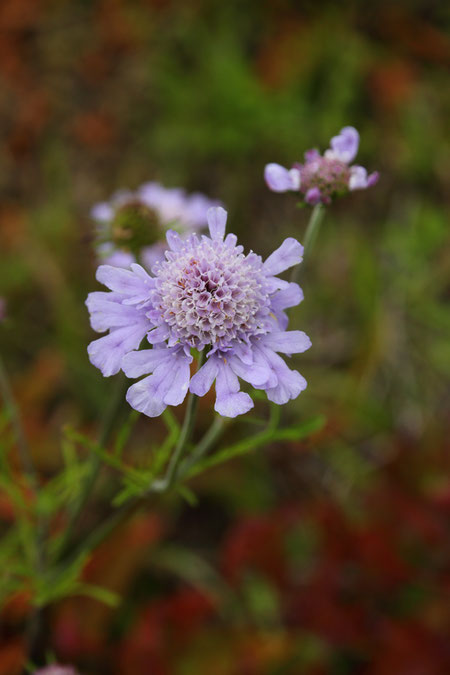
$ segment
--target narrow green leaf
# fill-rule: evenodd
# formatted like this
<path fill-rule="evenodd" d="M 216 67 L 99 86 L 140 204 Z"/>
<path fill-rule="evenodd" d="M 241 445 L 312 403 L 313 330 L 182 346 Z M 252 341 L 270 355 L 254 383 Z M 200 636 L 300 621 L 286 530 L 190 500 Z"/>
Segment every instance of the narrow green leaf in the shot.
<path fill-rule="evenodd" d="M 65 435 L 62 440 L 61 445 L 61 451 L 63 458 L 65 466 L 72 468 L 76 467 L 79 463 L 78 457 L 74 443 Z"/>
<path fill-rule="evenodd" d="M 106 605 L 112 607 L 117 607 L 119 604 L 121 599 L 119 595 L 108 589 L 95 585 L 86 583 L 77 583 L 73 588 L 71 595 L 78 595 L 78 594 L 93 598 Z"/>
<path fill-rule="evenodd" d="M 126 465 L 115 455 L 109 453 L 105 449 L 81 434 L 69 428 L 66 431 L 71 439 L 83 445 L 96 454 L 107 464 L 118 471 L 120 473 L 127 476 L 128 479 L 135 482 L 139 486 L 145 489 L 146 485 L 142 477 L 142 469 L 137 470 Z"/>
<path fill-rule="evenodd" d="M 165 440 L 152 456 L 151 465 L 152 477 L 155 478 L 163 468 L 169 458 L 171 452 L 178 440 L 180 433 L 180 427 L 173 414 L 169 409 L 166 409 L 163 414 L 163 418 L 169 431 L 169 433 Z"/>
<path fill-rule="evenodd" d="M 306 437 L 322 428 L 325 422 L 324 416 L 319 416 L 294 426 L 279 430 L 276 429 L 277 417 L 276 412 L 274 416 L 274 421 L 269 423 L 268 428 L 262 432 L 228 447 L 203 460 L 191 468 L 187 475 L 191 477 L 212 467 L 230 460 L 238 456 L 241 456 L 267 443 L 278 440 L 299 440 Z"/>
<path fill-rule="evenodd" d="M 198 499 L 194 492 L 186 486 L 184 485 L 178 485 L 177 489 L 179 493 L 186 501 L 190 506 L 195 507 L 198 503 Z"/>
<path fill-rule="evenodd" d="M 300 440 L 308 436 L 321 430 L 326 422 L 325 416 L 319 415 L 305 422 L 302 422 L 296 425 L 283 429 L 277 430 L 275 434 L 275 440 Z"/>
<path fill-rule="evenodd" d="M 72 595 L 76 586 L 80 583 L 79 578 L 89 556 L 89 552 L 82 551 L 71 563 L 56 569 L 48 569 L 44 575 L 35 577 L 36 586 L 35 589 L 36 594 L 35 601 L 38 606 L 44 606 L 50 603 Z"/>

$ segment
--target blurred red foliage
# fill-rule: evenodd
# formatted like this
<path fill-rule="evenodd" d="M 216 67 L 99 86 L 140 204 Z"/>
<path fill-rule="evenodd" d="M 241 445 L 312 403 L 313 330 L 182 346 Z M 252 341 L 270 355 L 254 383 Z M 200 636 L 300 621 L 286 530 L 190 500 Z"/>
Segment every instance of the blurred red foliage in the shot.
<path fill-rule="evenodd" d="M 135 623 L 134 628 L 122 643 L 119 651 L 120 671 L 124 675 L 132 675 L 138 673 L 151 672 L 155 675 L 164 675 L 173 672 L 170 664 L 182 648 L 205 624 L 214 615 L 214 602 L 208 595 L 191 588 L 182 587 L 170 596 L 150 603 L 139 615 Z"/>
<path fill-rule="evenodd" d="M 115 142 L 117 132 L 115 122 L 111 116 L 106 112 L 98 110 L 79 114 L 73 119 L 72 130 L 73 134 L 76 140 L 85 146 L 92 149 L 105 147 Z"/>
<path fill-rule="evenodd" d="M 410 62 L 404 60 L 397 59 L 384 63 L 379 63 L 375 65 L 369 74 L 369 86 L 375 107 L 382 107 L 387 112 L 395 111 L 401 105 L 407 103 L 413 94 L 418 80 L 416 70 Z"/>

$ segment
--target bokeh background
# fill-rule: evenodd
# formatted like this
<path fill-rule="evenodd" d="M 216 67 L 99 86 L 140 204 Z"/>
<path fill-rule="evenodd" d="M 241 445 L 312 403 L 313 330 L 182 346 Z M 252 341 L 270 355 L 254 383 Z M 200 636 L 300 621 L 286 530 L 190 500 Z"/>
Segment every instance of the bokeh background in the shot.
<path fill-rule="evenodd" d="M 61 430 L 67 423 L 94 438 L 114 385 L 87 362 L 86 346 L 92 336 L 83 300 L 96 287 L 90 207 L 119 188 L 156 180 L 223 200 L 229 211 L 229 224 L 246 246 L 266 255 L 286 236 L 303 237 L 309 211 L 296 208 L 295 196 L 270 193 L 263 183 L 263 166 L 272 160 L 288 166 L 312 146 L 323 149 L 343 125 L 356 125 L 362 137 L 358 162 L 382 174 L 378 186 L 345 198 L 328 208 L 318 242 L 300 273 L 306 301 L 292 313 L 292 322 L 311 336 L 314 347 L 297 361 L 309 384 L 299 399 L 282 409 L 285 423 L 325 414 L 326 426 L 305 441 L 277 443 L 209 472 L 192 484 L 199 501 L 194 505 L 170 498 L 136 517 L 100 547 L 85 570 L 85 577 L 121 594 L 121 605 L 114 611 L 94 600 L 75 598 L 57 604 L 49 614 L 48 653 L 90 675 L 325 675 L 441 675 L 450 672 L 450 225 L 448 216 L 450 177 L 450 13 L 446 3 L 420 0 L 362 3 L 214 0 L 2 0 L 0 7 L 0 294 L 6 301 L 6 319 L 0 326 L 0 344 L 43 482 L 56 474 L 61 465 Z M 2 608 L 0 634 L 0 674 L 21 672 L 27 599 L 16 595 Z M 124 455 L 128 464 L 144 465 L 166 427 L 144 418 L 136 423 Z M 86 532 L 107 511 L 119 477 L 106 468 L 83 521 Z M 226 432 L 231 442 L 255 432 L 245 418 Z M 211 398 L 202 399 L 197 434 L 211 422 Z M 2 532 L 15 524 L 6 496 L 1 499 Z"/>

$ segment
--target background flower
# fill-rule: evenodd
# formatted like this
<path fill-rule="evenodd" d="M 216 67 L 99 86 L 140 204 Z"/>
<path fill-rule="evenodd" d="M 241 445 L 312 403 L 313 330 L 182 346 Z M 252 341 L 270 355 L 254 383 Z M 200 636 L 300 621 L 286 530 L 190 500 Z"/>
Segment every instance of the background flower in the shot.
<path fill-rule="evenodd" d="M 165 247 L 163 239 L 165 231 L 169 226 L 177 229 L 182 235 L 205 227 L 207 209 L 218 203 L 199 193 L 188 194 L 181 188 L 167 188 L 156 182 L 148 182 L 139 187 L 136 191 L 120 190 L 111 197 L 110 201 L 96 204 L 91 211 L 91 216 L 97 223 L 97 241 L 96 246 L 99 259 L 104 263 L 119 267 L 127 267 L 138 260 L 148 269 L 163 255 Z"/>
<path fill-rule="evenodd" d="M 52 664 L 45 667 L 34 671 L 33 675 L 77 675 L 77 671 L 71 666 L 68 666 L 56 664 Z"/>
<path fill-rule="evenodd" d="M 375 184 L 378 179 L 378 171 L 368 175 L 366 169 L 357 165 L 349 166 L 357 154 L 359 143 L 359 134 L 354 127 L 348 126 L 342 129 L 338 135 L 333 137 L 330 142 L 330 148 L 322 156 L 316 149 L 305 151 L 305 164 L 295 164 L 293 168 L 289 170 L 277 164 L 273 163 L 266 165 L 264 175 L 268 187 L 275 192 L 300 191 L 304 200 L 308 204 L 313 205 L 321 202 L 325 204 L 331 203 L 332 199 L 354 190 L 367 188 Z"/>

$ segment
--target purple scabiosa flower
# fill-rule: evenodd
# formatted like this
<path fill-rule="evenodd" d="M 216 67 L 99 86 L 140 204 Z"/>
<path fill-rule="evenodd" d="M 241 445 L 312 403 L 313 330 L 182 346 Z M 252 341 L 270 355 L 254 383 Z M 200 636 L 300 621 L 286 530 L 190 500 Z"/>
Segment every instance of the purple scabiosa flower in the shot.
<path fill-rule="evenodd" d="M 78 672 L 71 666 L 57 665 L 59 664 L 52 664 L 34 671 L 33 675 L 78 675 Z"/>
<path fill-rule="evenodd" d="M 91 209 L 91 217 L 97 222 L 97 253 L 102 262 L 118 267 L 128 268 L 131 264 L 139 260 L 147 270 L 164 254 L 165 245 L 161 238 L 169 225 L 178 229 L 180 233 L 185 234 L 206 226 L 206 212 L 211 206 L 219 204 L 198 193 L 187 195 L 181 188 L 168 189 L 154 181 L 143 185 L 134 192 L 127 190 L 120 190 L 113 195 L 110 201 L 97 204 Z"/>
<path fill-rule="evenodd" d="M 329 204 L 336 197 L 358 189 L 364 189 L 373 185 L 377 182 L 379 176 L 378 171 L 368 175 L 366 169 L 360 166 L 351 164 L 357 153 L 359 145 L 359 134 L 355 128 L 349 126 L 343 128 L 338 135 L 333 137 L 330 142 L 330 147 L 322 156 L 316 149 L 308 150 L 305 154 L 305 160 L 303 164 L 297 163 L 289 170 L 277 164 L 272 163 L 265 166 L 265 182 L 271 190 L 276 192 L 299 191 L 305 203 L 312 205 L 320 203 Z"/>
<path fill-rule="evenodd" d="M 299 373 L 290 369 L 279 354 L 301 353 L 310 347 L 310 340 L 302 331 L 286 331 L 288 321 L 284 310 L 302 302 L 302 291 L 298 285 L 279 279 L 276 275 L 302 261 L 303 246 L 291 237 L 264 261 L 252 251 L 245 255 L 234 234 L 225 235 L 227 213 L 222 207 L 208 209 L 209 236 L 192 234 L 184 240 L 173 229 L 167 232 L 168 249 L 163 259 L 153 265 L 151 277 L 139 264 L 132 264 L 129 271 L 105 265 L 98 268 L 97 279 L 108 287 L 110 291 L 89 293 L 87 303 L 93 328 L 98 331 L 109 330 L 109 334 L 92 342 L 88 349 L 91 362 L 107 377 L 122 369 L 129 378 L 145 377 L 130 387 L 126 398 L 133 408 L 151 417 L 160 415 L 167 406 L 181 404 L 188 390 L 203 397 L 215 383 L 216 395 L 215 410 L 223 416 L 234 417 L 254 407 L 250 395 L 240 391 L 239 378 L 266 392 L 268 399 L 281 405 L 298 396 L 306 386 L 306 381 Z M 206 361 L 191 378 L 192 348 L 206 354 Z M 140 343 L 145 336 L 153 348 L 139 350 Z"/>

